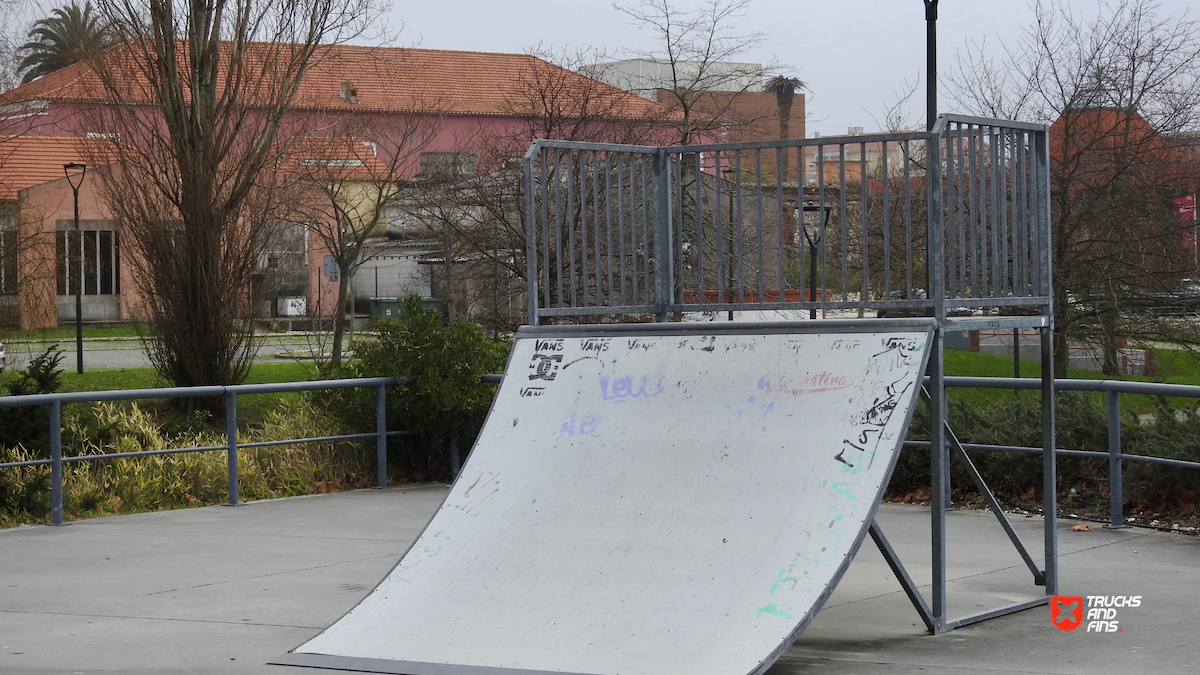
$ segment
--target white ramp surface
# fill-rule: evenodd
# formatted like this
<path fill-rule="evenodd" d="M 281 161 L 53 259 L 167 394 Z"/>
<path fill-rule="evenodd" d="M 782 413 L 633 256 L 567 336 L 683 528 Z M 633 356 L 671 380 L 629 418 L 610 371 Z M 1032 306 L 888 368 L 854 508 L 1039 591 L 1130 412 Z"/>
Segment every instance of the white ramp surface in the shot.
<path fill-rule="evenodd" d="M 861 543 L 897 456 L 920 385 L 932 323 L 926 319 L 785 324 L 682 324 L 522 329 L 513 349 L 507 373 L 476 446 L 445 502 L 407 554 L 372 593 L 338 622 L 275 663 L 415 675 L 506 675 L 510 673 L 570 673 L 594 675 L 726 675 L 764 672 L 792 642 L 824 602 Z"/>

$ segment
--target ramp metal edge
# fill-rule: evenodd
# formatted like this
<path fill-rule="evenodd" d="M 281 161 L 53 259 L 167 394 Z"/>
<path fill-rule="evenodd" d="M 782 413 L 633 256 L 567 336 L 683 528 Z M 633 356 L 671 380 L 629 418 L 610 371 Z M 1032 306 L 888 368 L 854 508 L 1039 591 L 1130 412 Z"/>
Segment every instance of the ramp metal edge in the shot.
<path fill-rule="evenodd" d="M 357 672 L 382 673 L 389 675 L 590 675 L 590 674 L 535 670 L 517 669 L 498 667 L 406 661 L 292 652 L 269 662 L 269 665 L 279 665 L 330 669 Z"/>
<path fill-rule="evenodd" d="M 811 623 L 827 601 L 852 563 L 874 524 L 876 515 L 899 457 L 916 409 L 921 390 L 919 374 L 916 385 L 911 392 L 906 417 L 897 437 L 891 459 L 871 506 L 863 521 L 863 525 L 842 563 L 814 604 L 783 643 L 765 659 L 748 675 L 762 675 L 774 665 L 778 660 L 795 642 Z M 848 320 L 854 324 L 860 325 L 883 321 L 901 321 L 913 328 L 922 327 L 927 329 L 926 347 L 923 351 L 919 373 L 925 372 L 929 359 L 930 347 L 934 342 L 935 321 L 931 319 L 916 319 L 876 320 Z"/>
<path fill-rule="evenodd" d="M 779 322 L 670 322 L 652 323 L 555 325 L 520 326 L 517 331 L 517 338 L 556 337 L 608 337 L 643 334 L 654 335 L 689 335 L 702 334 L 725 335 L 814 334 L 900 331 L 930 331 L 938 325 L 936 319 L 920 317 L 914 318 L 818 320 Z"/>

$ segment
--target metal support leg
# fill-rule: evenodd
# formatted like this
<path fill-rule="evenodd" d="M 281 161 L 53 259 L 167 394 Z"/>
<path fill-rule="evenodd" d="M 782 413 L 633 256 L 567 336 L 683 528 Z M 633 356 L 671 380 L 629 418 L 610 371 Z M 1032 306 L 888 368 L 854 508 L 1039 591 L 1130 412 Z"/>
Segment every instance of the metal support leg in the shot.
<path fill-rule="evenodd" d="M 1120 457 L 1122 453 L 1121 434 L 1120 407 L 1119 393 L 1109 389 L 1106 393 L 1108 420 L 1109 481 L 1110 501 L 1110 523 L 1107 527 L 1114 529 L 1126 528 L 1123 512 L 1123 469 Z"/>
<path fill-rule="evenodd" d="M 935 632 L 941 632 L 945 626 L 947 614 L 946 581 L 946 527 L 945 490 L 949 468 L 948 454 L 945 442 L 946 403 L 944 381 L 943 332 L 940 326 L 935 331 L 928 359 L 928 370 L 931 396 L 929 400 L 930 416 L 931 462 L 931 510 L 932 578 L 931 611 Z"/>
<path fill-rule="evenodd" d="M 1056 440 L 1055 393 L 1053 366 L 1053 337 L 1051 325 L 1040 329 L 1041 334 L 1042 402 L 1043 442 L 1043 493 L 1045 561 L 1045 595 L 1055 595 L 1057 591 L 1057 470 L 1055 447 Z"/>

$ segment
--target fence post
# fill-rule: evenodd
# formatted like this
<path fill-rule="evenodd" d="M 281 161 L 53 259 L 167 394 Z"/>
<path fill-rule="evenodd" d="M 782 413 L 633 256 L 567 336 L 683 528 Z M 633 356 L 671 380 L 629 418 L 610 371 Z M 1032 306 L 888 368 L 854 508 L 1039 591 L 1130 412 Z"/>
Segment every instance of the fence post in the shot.
<path fill-rule="evenodd" d="M 386 395 L 386 385 L 381 384 L 377 386 L 376 394 L 376 452 L 377 474 L 377 488 L 385 488 L 387 484 L 387 448 Z"/>
<path fill-rule="evenodd" d="M 228 498 L 227 506 L 236 506 L 238 502 L 238 452 L 237 429 L 237 414 L 236 393 L 232 391 L 226 391 L 226 430 L 228 446 L 227 454 L 228 480 L 227 486 Z"/>
<path fill-rule="evenodd" d="M 1107 527 L 1113 529 L 1125 528 L 1123 509 L 1123 469 L 1121 461 L 1122 450 L 1119 393 L 1112 389 L 1107 389 L 1106 394 L 1108 421 L 1109 480 L 1110 500 L 1110 523 Z"/>
<path fill-rule="evenodd" d="M 655 292 L 654 302 L 658 307 L 655 314 L 655 321 L 662 322 L 667 320 L 666 306 L 674 302 L 674 247 L 672 242 L 671 193 L 671 172 L 669 168 L 669 157 L 666 148 L 658 148 L 652 162 L 653 235 L 655 274 L 654 286 Z"/>
<path fill-rule="evenodd" d="M 55 399 L 50 403 L 49 420 L 51 463 L 51 492 L 52 524 L 57 525 L 63 525 L 63 486 L 61 428 L 61 400 Z"/>

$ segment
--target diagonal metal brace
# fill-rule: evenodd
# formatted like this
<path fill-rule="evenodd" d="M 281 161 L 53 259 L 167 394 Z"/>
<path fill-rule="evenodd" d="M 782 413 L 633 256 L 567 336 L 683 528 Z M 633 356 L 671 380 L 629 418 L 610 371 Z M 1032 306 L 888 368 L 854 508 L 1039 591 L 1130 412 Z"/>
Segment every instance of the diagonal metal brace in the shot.
<path fill-rule="evenodd" d="M 947 424 L 945 428 L 947 439 L 965 466 L 977 489 L 987 502 L 991 510 L 1034 576 L 1034 585 L 1045 586 L 1045 574 L 1037 565 L 1012 527 L 1010 522 L 979 472 L 969 457 L 954 433 Z"/>
<path fill-rule="evenodd" d="M 937 633 L 936 625 L 931 611 L 920 592 L 906 570 L 876 521 L 873 519 L 868 531 L 886 561 L 900 583 L 906 594 L 918 612 L 930 633 Z"/>
<path fill-rule="evenodd" d="M 1032 573 L 1035 585 L 1045 586 L 1045 573 L 1037 565 L 1016 533 L 1003 510 L 995 498 L 990 489 L 964 449 L 948 422 L 944 422 L 944 427 L 946 439 L 963 463 L 977 489 L 987 502 L 989 507 Z M 931 396 L 926 388 L 922 386 L 921 393 L 927 402 Z"/>

